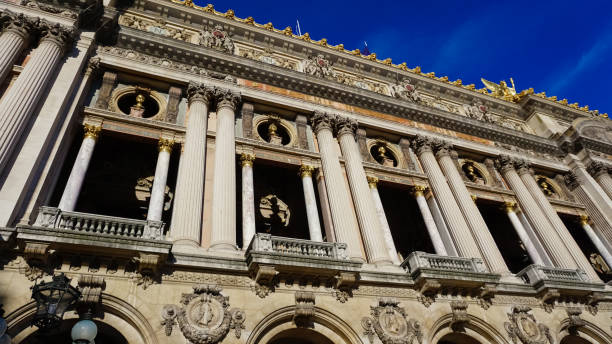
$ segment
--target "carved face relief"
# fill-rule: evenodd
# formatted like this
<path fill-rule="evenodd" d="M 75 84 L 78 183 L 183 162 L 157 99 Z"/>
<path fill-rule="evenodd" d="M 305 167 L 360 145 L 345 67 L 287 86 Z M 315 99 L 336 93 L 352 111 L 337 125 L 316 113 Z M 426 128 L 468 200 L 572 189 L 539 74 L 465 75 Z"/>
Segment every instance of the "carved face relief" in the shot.
<path fill-rule="evenodd" d="M 421 342 L 422 334 L 419 323 L 413 319 L 407 320 L 404 309 L 398 306 L 399 302 L 391 299 L 380 299 L 377 306 L 371 306 L 371 317 L 364 317 L 362 320 L 362 325 L 364 332 L 369 338 L 370 342 L 373 343 L 375 333 L 379 338 L 383 344 L 409 344 Z"/>
<path fill-rule="evenodd" d="M 388 308 L 382 313 L 379 318 L 380 324 L 382 329 L 390 335 L 397 338 L 405 337 L 407 333 L 407 324 L 403 316 L 396 310 L 392 308 Z"/>

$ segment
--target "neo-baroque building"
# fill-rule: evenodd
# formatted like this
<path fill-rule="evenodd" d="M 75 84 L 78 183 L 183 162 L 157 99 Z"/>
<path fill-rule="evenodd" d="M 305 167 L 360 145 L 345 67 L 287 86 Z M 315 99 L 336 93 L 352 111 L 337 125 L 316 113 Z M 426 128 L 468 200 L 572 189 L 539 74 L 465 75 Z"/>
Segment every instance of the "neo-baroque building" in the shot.
<path fill-rule="evenodd" d="M 377 57 L 292 32 L 207 6 L 199 7 L 189 0 L 0 0 L 0 304 L 13 343 L 57 343 L 70 341 L 70 327 L 86 312 L 98 326 L 96 343 L 399 344 L 612 344 L 612 167 L 612 124 L 605 114 L 529 89 L 517 92 L 514 81 L 495 83 L 485 80 L 481 89 Z M 31 287 L 63 273 L 82 294 L 57 327 L 46 333 L 31 324 L 36 308 Z"/>

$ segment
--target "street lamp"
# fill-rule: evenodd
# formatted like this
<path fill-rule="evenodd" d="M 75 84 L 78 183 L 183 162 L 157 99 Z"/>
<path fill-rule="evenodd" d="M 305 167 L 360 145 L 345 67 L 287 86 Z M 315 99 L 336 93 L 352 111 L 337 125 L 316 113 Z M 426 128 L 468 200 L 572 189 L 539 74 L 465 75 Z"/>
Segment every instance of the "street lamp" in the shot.
<path fill-rule="evenodd" d="M 71 331 L 71 337 L 73 341 L 73 344 L 94 344 L 94 340 L 97 334 L 97 327 L 91 319 L 91 313 L 87 312 L 73 327 Z"/>
<path fill-rule="evenodd" d="M 66 310 L 76 302 L 81 295 L 80 291 L 76 288 L 70 285 L 70 280 L 62 273 L 53 277 L 51 282 L 42 282 L 32 287 L 32 297 L 36 302 L 36 311 L 33 318 L 32 323 L 42 330 L 45 330 L 58 327 Z"/>

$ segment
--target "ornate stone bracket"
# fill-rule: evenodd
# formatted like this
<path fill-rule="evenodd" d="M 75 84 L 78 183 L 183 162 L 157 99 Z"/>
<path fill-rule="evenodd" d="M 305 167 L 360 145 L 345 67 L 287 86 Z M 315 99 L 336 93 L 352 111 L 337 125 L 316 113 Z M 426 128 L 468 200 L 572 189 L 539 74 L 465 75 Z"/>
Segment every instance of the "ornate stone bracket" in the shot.
<path fill-rule="evenodd" d="M 259 265 L 254 278 L 254 282 L 252 283 L 251 287 L 256 294 L 261 298 L 265 298 L 269 293 L 274 291 L 277 284 L 277 276 L 279 273 L 274 266 L 264 265 Z"/>
<path fill-rule="evenodd" d="M 514 344 L 554 344 L 553 339 L 547 326 L 541 323 L 537 323 L 533 315 L 528 313 L 532 309 L 527 306 L 513 306 L 510 313 L 507 314 L 510 321 L 503 324 L 509 336 Z"/>
<path fill-rule="evenodd" d="M 353 295 L 352 291 L 357 287 L 359 277 L 357 273 L 347 272 L 340 272 L 336 277 L 336 282 L 334 294 L 336 297 L 336 299 L 342 303 L 345 303 Z"/>
<path fill-rule="evenodd" d="M 189 343 L 198 344 L 212 344 L 220 342 L 226 337 L 230 330 L 234 330 L 235 336 L 239 339 L 244 328 L 245 316 L 244 312 L 237 308 L 229 309 L 229 298 L 221 294 L 222 288 L 216 285 L 198 284 L 193 287 L 194 292 L 190 294 L 183 294 L 179 306 L 175 305 L 165 305 L 162 310 L 162 318 L 161 325 L 164 326 L 165 334 L 168 336 L 172 335 L 174 324 L 178 324 L 180 331 Z"/>
<path fill-rule="evenodd" d="M 586 325 L 586 323 L 580 316 L 582 313 L 582 309 L 578 307 L 569 307 L 566 309 L 568 316 L 569 320 L 569 324 L 567 328 L 569 333 L 573 334 L 577 334 L 578 329 Z"/>
<path fill-rule="evenodd" d="M 455 300 L 451 301 L 450 305 L 452 313 L 452 318 L 449 325 L 453 331 L 462 331 L 464 328 L 470 321 L 467 311 L 468 305 L 467 301 L 461 300 Z"/>
<path fill-rule="evenodd" d="M 315 296 L 313 292 L 307 291 L 297 291 L 295 294 L 295 312 L 293 317 L 293 321 L 296 325 L 298 327 L 310 328 L 314 327 L 314 319 L 316 311 L 315 306 Z"/>
<path fill-rule="evenodd" d="M 147 254 L 140 252 L 139 257 L 135 257 L 134 260 L 138 265 L 137 268 L 137 272 L 135 276 L 137 285 L 142 285 L 143 289 L 146 289 L 153 284 L 158 284 L 160 279 L 159 272 L 159 265 L 163 262 L 160 256 L 156 254 Z"/>
<path fill-rule="evenodd" d="M 361 322 L 365 335 L 367 335 L 370 343 L 374 344 L 374 335 L 377 335 L 380 340 L 383 344 L 404 344 L 421 343 L 423 335 L 419 321 L 412 319 L 408 319 L 404 308 L 399 307 L 399 301 L 392 299 L 379 299 L 377 306 L 371 306 L 370 317 L 364 317 Z"/>
<path fill-rule="evenodd" d="M 45 273 L 50 274 L 50 263 L 52 255 L 55 253 L 55 250 L 50 250 L 50 244 L 45 243 L 25 242 L 24 255 L 27 266 L 25 267 L 24 274 L 30 281 L 33 281 L 44 276 Z"/>
<path fill-rule="evenodd" d="M 419 292 L 419 296 L 416 298 L 426 307 L 428 307 L 435 302 L 438 291 L 441 289 L 442 285 L 438 281 L 434 280 L 426 280 L 421 286 Z"/>
<path fill-rule="evenodd" d="M 541 295 L 541 299 L 542 305 L 544 309 L 547 313 L 551 313 L 554 308 L 555 303 L 560 297 L 561 296 L 559 290 L 555 289 L 550 289 L 545 292 L 545 293 Z"/>

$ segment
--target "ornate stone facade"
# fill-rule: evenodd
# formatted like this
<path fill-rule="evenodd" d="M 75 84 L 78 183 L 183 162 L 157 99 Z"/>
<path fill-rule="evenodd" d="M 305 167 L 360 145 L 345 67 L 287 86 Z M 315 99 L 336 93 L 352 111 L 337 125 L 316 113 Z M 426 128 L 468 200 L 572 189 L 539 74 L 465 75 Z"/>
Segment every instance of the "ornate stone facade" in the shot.
<path fill-rule="evenodd" d="M 279 344 L 283 342 L 357 344 L 494 343 L 499 344 L 612 343 L 612 275 L 612 123 L 603 114 L 531 90 L 517 91 L 512 80 L 496 84 L 483 79 L 482 89 L 428 73 L 354 50 L 263 24 L 187 0 L 97 1 L 25 1 L 0 2 L 0 101 L 0 287 L 6 330 L 15 343 L 64 340 L 74 319 L 91 315 L 98 326 L 97 343 Z M 30 322 L 34 311 L 30 287 L 63 272 L 82 293 L 78 303 L 64 315 L 66 325 L 44 337 Z"/>

